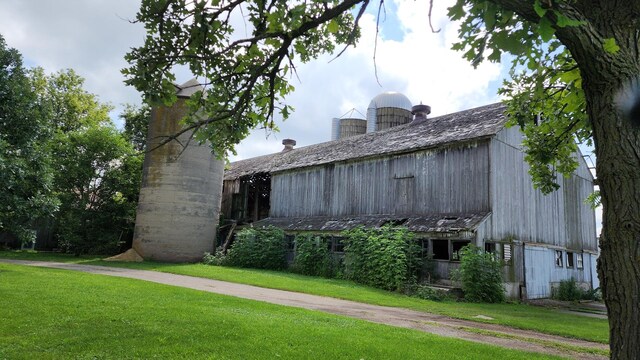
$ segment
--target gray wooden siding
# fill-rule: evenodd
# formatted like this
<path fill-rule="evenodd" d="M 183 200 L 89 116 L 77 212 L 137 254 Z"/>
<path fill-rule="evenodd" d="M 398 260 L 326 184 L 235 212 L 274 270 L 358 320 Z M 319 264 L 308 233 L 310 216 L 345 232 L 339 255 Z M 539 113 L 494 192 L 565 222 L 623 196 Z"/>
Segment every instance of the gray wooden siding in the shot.
<path fill-rule="evenodd" d="M 369 214 L 399 214 L 464 213 L 489 210 L 489 195 L 487 191 L 489 184 L 489 146 L 487 142 L 482 142 L 435 150 L 427 150 L 360 161 L 344 162 L 272 174 L 271 217 L 334 216 Z"/>
<path fill-rule="evenodd" d="M 221 200 L 221 212 L 227 220 L 233 218 L 232 210 L 233 206 L 232 202 L 233 198 L 233 194 L 239 193 L 240 189 L 240 182 L 239 178 L 234 180 L 225 180 L 223 183 L 223 188 Z"/>
<path fill-rule="evenodd" d="M 491 144 L 491 184 L 490 188 L 492 215 L 478 232 L 483 238 L 501 239 L 510 237 L 526 242 L 546 244 L 574 250 L 584 250 L 597 251 L 595 227 L 595 212 L 583 201 L 593 190 L 592 177 L 582 158 L 579 159 L 579 168 L 575 174 L 566 179 L 559 175 L 558 180 L 562 188 L 546 196 L 534 189 L 523 154 L 520 150 L 521 137 L 518 127 L 501 130 Z"/>

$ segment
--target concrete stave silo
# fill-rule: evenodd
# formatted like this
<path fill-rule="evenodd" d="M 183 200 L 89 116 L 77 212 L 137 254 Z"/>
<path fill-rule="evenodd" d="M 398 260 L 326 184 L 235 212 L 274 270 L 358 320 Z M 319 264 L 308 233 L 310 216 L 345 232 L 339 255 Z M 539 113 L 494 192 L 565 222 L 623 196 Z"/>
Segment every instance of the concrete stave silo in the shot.
<path fill-rule="evenodd" d="M 360 135 L 366 133 L 367 121 L 363 119 L 353 118 L 341 118 L 340 121 L 340 139 Z"/>
<path fill-rule="evenodd" d="M 175 139 L 159 147 L 160 143 L 181 130 L 180 120 L 187 114 L 186 100 L 193 93 L 201 89 L 195 79 L 178 87 L 178 101 L 170 107 L 160 106 L 153 108 L 147 138 L 147 149 L 151 150 L 146 154 L 143 169 L 143 181 L 136 216 L 133 247 L 144 259 L 176 262 L 200 260 L 205 252 L 213 252 L 214 248 L 216 228 L 218 223 L 224 168 L 224 161 L 216 159 L 208 145 L 190 141 L 191 131 L 186 132 Z"/>

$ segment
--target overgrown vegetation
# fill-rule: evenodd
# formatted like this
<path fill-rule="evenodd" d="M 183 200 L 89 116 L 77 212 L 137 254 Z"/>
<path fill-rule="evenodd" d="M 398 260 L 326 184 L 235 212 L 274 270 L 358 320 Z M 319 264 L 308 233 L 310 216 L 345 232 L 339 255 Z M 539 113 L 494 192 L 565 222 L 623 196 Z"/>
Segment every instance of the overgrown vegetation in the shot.
<path fill-rule="evenodd" d="M 494 254 L 488 253 L 473 244 L 464 246 L 460 251 L 461 260 L 460 267 L 454 273 L 454 278 L 461 283 L 464 294 L 464 300 L 472 302 L 481 302 L 496 303 L 503 302 L 505 298 L 502 275 L 502 263 Z"/>
<path fill-rule="evenodd" d="M 273 227 L 263 229 L 249 228 L 243 229 L 236 234 L 236 238 L 224 261 L 228 265 L 232 266 L 262 269 L 281 270 L 287 268 L 287 262 L 286 255 L 287 251 L 285 237 L 283 230 Z"/>
<path fill-rule="evenodd" d="M 345 240 L 344 277 L 359 283 L 387 290 L 401 291 L 406 284 L 415 282 L 421 265 L 420 248 L 414 240 L 414 235 L 405 228 L 400 227 L 382 226 L 384 227 L 367 229 L 360 227 L 344 232 Z"/>
<path fill-rule="evenodd" d="M 300 234 L 295 237 L 295 257 L 290 269 L 294 272 L 299 273 L 304 275 L 319 276 L 330 278 L 335 277 L 339 269 L 339 260 L 331 252 L 329 248 L 331 244 L 327 238 L 319 235 L 307 234 Z"/>
<path fill-rule="evenodd" d="M 598 301 L 602 299 L 599 289 L 592 289 L 586 290 L 580 287 L 577 283 L 574 278 L 567 280 L 562 280 L 557 287 L 553 287 L 551 295 L 552 299 L 564 301 L 594 300 Z"/>

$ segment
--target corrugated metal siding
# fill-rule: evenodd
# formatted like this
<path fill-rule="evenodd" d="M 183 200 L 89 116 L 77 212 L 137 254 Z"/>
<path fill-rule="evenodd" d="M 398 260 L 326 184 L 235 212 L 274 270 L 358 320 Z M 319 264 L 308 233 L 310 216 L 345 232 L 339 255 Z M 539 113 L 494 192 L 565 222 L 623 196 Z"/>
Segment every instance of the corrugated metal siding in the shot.
<path fill-rule="evenodd" d="M 413 153 L 359 161 L 338 163 L 272 174 L 271 217 L 334 216 L 369 214 L 405 214 L 462 213 L 489 211 L 488 178 L 489 164 L 488 159 L 489 147 L 487 142 L 453 148 L 419 151 Z"/>
<path fill-rule="evenodd" d="M 592 269 L 590 265 L 592 260 L 592 255 L 587 253 L 583 253 L 583 269 L 577 269 L 574 264 L 573 268 L 566 268 L 566 252 L 563 251 L 563 267 L 557 267 L 555 264 L 555 249 L 538 246 L 525 245 L 526 282 L 527 298 L 532 299 L 550 297 L 552 285 L 558 283 L 563 280 L 575 279 L 577 283 L 586 283 L 591 284 L 592 278 Z"/>
<path fill-rule="evenodd" d="M 594 211 L 583 201 L 593 190 L 591 179 L 583 177 L 589 174 L 585 163 L 580 158 L 578 174 L 566 179 L 558 174 L 558 181 L 561 186 L 559 190 L 545 196 L 533 187 L 523 153 L 519 149 L 521 137 L 518 127 L 500 130 L 491 146 L 491 180 L 492 216 L 480 231 L 485 238 L 501 239 L 507 237 L 514 237 L 525 242 L 542 243 L 577 250 L 585 250 L 597 251 Z"/>

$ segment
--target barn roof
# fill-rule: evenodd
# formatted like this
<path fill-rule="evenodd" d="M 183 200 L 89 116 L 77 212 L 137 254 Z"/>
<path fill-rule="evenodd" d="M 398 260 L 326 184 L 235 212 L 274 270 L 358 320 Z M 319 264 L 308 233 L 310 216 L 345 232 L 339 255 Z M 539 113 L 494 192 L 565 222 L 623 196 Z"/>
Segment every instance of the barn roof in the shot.
<path fill-rule="evenodd" d="M 231 163 L 229 168 L 225 172 L 225 180 L 231 180 L 247 175 L 263 172 L 278 172 L 298 168 L 314 166 L 348 160 L 415 151 L 421 149 L 433 148 L 488 137 L 494 135 L 503 128 L 507 120 L 504 114 L 505 108 L 503 104 L 498 103 L 428 119 L 423 122 L 398 126 L 389 129 L 303 147 L 290 151 L 261 156 Z"/>
<path fill-rule="evenodd" d="M 310 217 L 288 218 L 266 218 L 254 223 L 254 227 L 263 227 L 272 226 L 280 228 L 286 231 L 320 231 L 324 232 L 349 230 L 362 225 L 367 228 L 375 228 L 388 224 L 404 226 L 413 232 L 422 233 L 457 233 L 471 231 L 475 231 L 480 224 L 487 218 L 490 212 L 480 212 L 478 213 L 454 214 L 428 214 L 409 217 L 400 215 L 358 215 L 342 217 Z"/>

